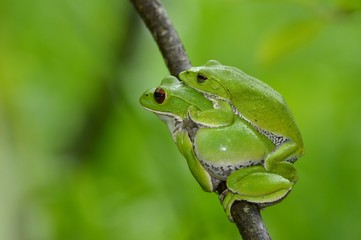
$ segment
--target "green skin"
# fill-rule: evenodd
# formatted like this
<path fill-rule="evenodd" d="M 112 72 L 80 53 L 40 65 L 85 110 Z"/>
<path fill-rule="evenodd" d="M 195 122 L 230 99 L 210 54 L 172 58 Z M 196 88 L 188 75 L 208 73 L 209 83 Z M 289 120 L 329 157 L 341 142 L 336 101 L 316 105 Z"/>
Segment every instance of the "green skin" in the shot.
<path fill-rule="evenodd" d="M 213 114 L 218 111 L 223 113 L 231 111 L 248 122 L 262 134 L 266 136 L 276 145 L 276 149 L 265 158 L 264 164 L 265 170 L 277 173 L 293 181 L 297 180 L 296 173 L 292 165 L 304 152 L 303 142 L 299 130 L 289 109 L 283 98 L 279 93 L 263 82 L 248 75 L 236 68 L 223 65 L 216 61 L 212 60 L 203 66 L 192 68 L 179 74 L 179 78 L 187 85 L 204 94 L 205 97 L 212 101 L 217 101 L 218 105 L 212 110 Z M 223 122 L 219 124 L 224 126 L 226 119 L 219 119 Z M 205 114 L 202 110 L 198 110 L 198 114 Z M 232 124 L 232 119 L 227 124 Z M 225 108 L 224 109 L 224 105 L 229 105 Z M 193 114 L 197 114 L 195 110 Z"/>
<path fill-rule="evenodd" d="M 215 100 L 209 100 L 201 93 L 184 85 L 174 77 L 167 77 L 162 82 L 160 87 L 146 91 L 140 98 L 141 105 L 158 115 L 167 125 L 179 150 L 186 159 L 189 167 L 194 177 L 205 191 L 214 192 L 221 181 L 226 181 L 228 189 L 221 194 L 221 201 L 228 217 L 232 220 L 230 210 L 234 201 L 243 200 L 268 205 L 279 201 L 284 198 L 292 188 L 296 178 L 295 168 L 288 169 L 291 173 L 280 174 L 266 170 L 263 165 L 266 158 L 275 151 L 276 145 L 264 135 L 257 131 L 251 123 L 227 110 L 217 108 L 222 106 L 226 109 L 230 106 L 228 102 Z M 159 97 L 159 92 L 163 93 L 164 97 Z"/>

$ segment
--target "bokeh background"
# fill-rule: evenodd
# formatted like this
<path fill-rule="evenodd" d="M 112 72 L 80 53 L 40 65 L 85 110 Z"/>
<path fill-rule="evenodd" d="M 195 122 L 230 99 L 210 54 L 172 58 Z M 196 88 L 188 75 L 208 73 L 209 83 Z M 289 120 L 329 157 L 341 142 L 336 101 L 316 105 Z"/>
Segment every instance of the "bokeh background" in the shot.
<path fill-rule="evenodd" d="M 16 240 L 81 239 L 240 239 L 237 228 L 227 220 L 216 195 L 203 192 L 192 177 L 184 160 L 178 152 L 165 125 L 153 114 L 142 109 L 137 100 L 144 90 L 157 86 L 168 73 L 160 54 L 153 40 L 129 2 L 121 0 L 61 1 L 37 0 L 1 0 L 0 5 L 0 239 Z M 201 65 L 210 59 L 216 59 L 227 65 L 233 65 L 266 82 L 282 93 L 292 110 L 304 138 L 306 153 L 296 164 L 299 174 L 299 181 L 290 195 L 281 203 L 266 209 L 262 212 L 265 222 L 273 239 L 361 239 L 361 2 L 357 0 L 229 0 L 223 1 L 195 0 L 163 1 L 183 41 L 193 65 Z"/>

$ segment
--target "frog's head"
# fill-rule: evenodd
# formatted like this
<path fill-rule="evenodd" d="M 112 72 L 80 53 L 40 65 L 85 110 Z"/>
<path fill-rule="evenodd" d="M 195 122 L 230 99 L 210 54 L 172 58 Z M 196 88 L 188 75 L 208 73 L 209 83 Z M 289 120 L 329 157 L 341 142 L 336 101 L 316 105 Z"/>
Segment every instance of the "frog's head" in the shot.
<path fill-rule="evenodd" d="M 221 84 L 225 81 L 219 81 L 232 76 L 230 74 L 229 67 L 223 65 L 217 61 L 213 60 L 209 60 L 205 65 L 197 67 L 193 67 L 187 70 L 180 73 L 179 78 L 187 85 L 201 92 L 215 95 L 225 99 L 229 99 L 229 93 L 226 87 Z"/>
<path fill-rule="evenodd" d="M 160 86 L 156 88 L 149 89 L 143 93 L 139 100 L 141 105 L 146 109 L 153 112 L 159 116 L 160 116 L 162 120 L 167 116 L 172 118 L 176 118 L 180 121 L 186 117 L 189 106 L 193 105 L 200 109 L 211 108 L 213 104 L 200 93 L 192 88 L 185 85 L 176 78 L 172 76 L 170 76 L 163 79 Z"/>

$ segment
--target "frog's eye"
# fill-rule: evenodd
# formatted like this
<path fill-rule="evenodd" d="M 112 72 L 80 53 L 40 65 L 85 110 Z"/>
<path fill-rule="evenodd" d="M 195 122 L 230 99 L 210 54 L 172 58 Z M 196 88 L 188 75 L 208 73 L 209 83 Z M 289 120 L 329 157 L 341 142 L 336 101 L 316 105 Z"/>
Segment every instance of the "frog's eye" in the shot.
<path fill-rule="evenodd" d="M 200 73 L 198 73 L 197 76 L 197 80 L 199 83 L 203 83 L 208 79 L 204 74 Z"/>
<path fill-rule="evenodd" d="M 164 102 L 166 95 L 165 91 L 162 88 L 158 87 L 154 92 L 154 98 L 156 102 L 160 104 Z"/>

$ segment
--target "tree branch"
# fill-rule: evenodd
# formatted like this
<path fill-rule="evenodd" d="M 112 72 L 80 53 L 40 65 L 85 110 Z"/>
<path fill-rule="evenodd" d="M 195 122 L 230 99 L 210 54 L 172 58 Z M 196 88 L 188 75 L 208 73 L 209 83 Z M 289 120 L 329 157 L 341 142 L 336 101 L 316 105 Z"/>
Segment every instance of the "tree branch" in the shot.
<path fill-rule="evenodd" d="M 239 231 L 241 235 L 244 240 L 269 240 L 271 239 L 261 217 L 259 205 L 245 201 L 237 201 L 232 204 L 231 210 L 231 214 L 235 224 L 236 224 Z M 222 182 L 216 190 L 218 194 L 222 193 L 227 189 L 226 182 Z"/>
<path fill-rule="evenodd" d="M 131 0 L 135 8 L 153 36 L 163 56 L 165 62 L 169 71 L 172 75 L 177 77 L 180 72 L 190 68 L 191 64 L 187 56 L 184 48 L 177 33 L 168 17 L 166 12 L 159 0 Z M 232 216 L 244 240 L 255 240 L 257 239 L 266 240 L 270 239 L 269 235 L 260 215 L 260 207 L 256 204 L 251 203 L 244 201 L 237 201 L 232 205 L 231 212 Z M 226 185 L 224 181 L 218 188 L 217 191 L 220 195 L 226 188 Z"/>
<path fill-rule="evenodd" d="M 175 29 L 172 24 L 167 15 L 166 11 L 158 0 L 131 0 L 138 13 L 148 28 L 157 44 L 163 56 L 163 58 L 171 75 L 176 76 L 176 78 L 181 71 L 191 68 L 191 64 L 187 56 L 184 48 Z"/>
<path fill-rule="evenodd" d="M 245 201 L 238 201 L 233 204 L 231 208 L 231 213 L 235 223 L 237 226 L 244 240 L 257 240 L 255 239 L 264 240 L 269 240 L 271 239 L 265 226 L 262 219 L 260 212 L 260 207 L 256 204 Z"/>

